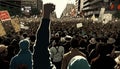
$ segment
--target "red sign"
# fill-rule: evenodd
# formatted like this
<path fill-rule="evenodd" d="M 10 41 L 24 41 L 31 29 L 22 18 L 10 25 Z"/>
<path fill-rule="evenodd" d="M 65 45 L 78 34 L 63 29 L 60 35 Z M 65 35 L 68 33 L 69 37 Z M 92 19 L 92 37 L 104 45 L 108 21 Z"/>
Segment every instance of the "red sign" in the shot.
<path fill-rule="evenodd" d="M 120 9 L 120 3 L 117 8 L 119 11 Z"/>
<path fill-rule="evenodd" d="M 11 20 L 10 16 L 8 12 L 9 11 L 0 11 L 0 20 L 3 21 Z"/>

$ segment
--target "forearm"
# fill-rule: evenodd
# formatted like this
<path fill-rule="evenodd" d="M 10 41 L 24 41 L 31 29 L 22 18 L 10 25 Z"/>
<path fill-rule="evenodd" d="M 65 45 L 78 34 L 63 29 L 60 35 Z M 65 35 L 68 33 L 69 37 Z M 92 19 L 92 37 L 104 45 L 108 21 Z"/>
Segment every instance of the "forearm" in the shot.
<path fill-rule="evenodd" d="M 36 47 L 38 45 L 39 48 L 46 47 L 48 47 L 49 43 L 49 31 L 50 19 L 44 19 L 43 17 L 41 24 L 38 29 L 37 34 Z M 40 46 L 39 47 L 39 45 L 40 45 Z"/>
<path fill-rule="evenodd" d="M 50 36 L 49 38 L 50 34 L 50 28 L 49 30 L 50 22 L 50 14 L 54 9 L 51 7 L 55 5 L 51 4 L 45 4 L 44 6 L 44 10 L 43 17 L 42 21 L 38 29 L 36 37 L 38 37 L 35 39 L 37 39 L 35 44 L 33 58 L 34 63 L 33 66 L 34 69 L 41 69 L 42 68 L 47 69 L 51 69 L 51 65 L 49 57 L 50 57 L 49 51 L 48 50 L 49 42 Z"/>
<path fill-rule="evenodd" d="M 33 54 L 34 66 L 33 64 L 34 69 L 38 69 L 42 68 L 46 69 L 50 69 L 51 66 L 49 57 L 50 55 L 48 50 L 49 42 L 49 33 L 50 29 L 49 31 L 50 20 L 48 19 L 44 19 L 43 17 L 42 22 L 37 32 L 37 39 L 36 44 L 34 48 L 34 56 Z"/>

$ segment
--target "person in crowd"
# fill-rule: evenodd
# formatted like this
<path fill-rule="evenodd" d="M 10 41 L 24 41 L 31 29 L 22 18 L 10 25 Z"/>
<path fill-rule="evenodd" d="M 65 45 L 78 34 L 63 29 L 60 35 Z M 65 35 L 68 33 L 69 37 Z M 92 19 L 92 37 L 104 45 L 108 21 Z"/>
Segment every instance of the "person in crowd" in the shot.
<path fill-rule="evenodd" d="M 109 55 L 112 53 L 112 52 L 114 48 L 115 47 L 111 47 L 111 50 L 110 48 L 109 50 L 110 46 L 109 46 L 105 44 L 99 44 L 97 48 L 98 48 L 97 51 L 98 52 L 98 56 L 93 59 L 91 65 L 91 69 L 114 69 L 114 68 L 116 64 L 115 60 Z"/>
<path fill-rule="evenodd" d="M 79 50 L 83 52 L 86 56 L 87 58 L 88 56 L 88 54 L 87 47 L 89 43 L 88 44 L 88 40 L 87 36 L 84 35 L 84 37 L 83 35 L 79 41 L 81 42 L 79 42 L 80 44 L 79 43 L 80 47 Z"/>
<path fill-rule="evenodd" d="M 24 38 L 22 39 L 29 39 L 29 37 L 27 33 L 23 33 L 22 37 Z"/>
<path fill-rule="evenodd" d="M 8 53 L 7 49 L 9 47 L 2 44 L 0 46 L 0 69 L 9 69 L 9 62 L 6 58 Z"/>
<path fill-rule="evenodd" d="M 55 9 L 55 5 L 54 5 L 50 3 L 48 4 L 44 4 L 43 15 L 42 21 L 37 31 L 36 38 L 35 46 L 34 46 L 33 61 L 33 69 L 42 69 L 40 68 L 45 69 L 51 69 L 56 68 L 52 65 L 54 64 L 51 64 L 50 56 L 48 48 L 49 47 L 50 39 L 50 26 L 49 28 L 50 24 L 50 15 Z"/>
<path fill-rule="evenodd" d="M 108 50 L 107 48 L 108 51 L 109 49 L 109 53 L 111 57 L 115 57 L 114 56 L 115 49 L 116 47 L 114 43 L 117 41 L 113 38 L 111 37 L 109 37 L 107 41 Z M 113 50 L 111 53 L 112 48 Z"/>
<path fill-rule="evenodd" d="M 57 69 L 61 69 L 61 64 L 64 53 L 64 47 L 60 45 L 60 38 L 56 38 L 53 42 L 55 43 L 53 45 L 50 49 L 50 51 L 51 55 L 50 53 L 52 61 L 54 65 L 55 65 Z"/>
<path fill-rule="evenodd" d="M 71 45 L 70 44 L 72 37 L 73 36 L 67 35 L 65 37 L 65 41 L 66 41 L 64 45 L 65 51 L 65 53 L 69 52 Z"/>
<path fill-rule="evenodd" d="M 7 57 L 10 62 L 11 58 L 19 52 L 19 44 L 16 39 L 13 39 L 8 47 L 8 56 Z"/>
<path fill-rule="evenodd" d="M 61 69 L 90 69 L 90 66 L 86 58 L 86 55 L 80 51 L 79 50 L 79 45 L 80 47 L 78 39 L 74 38 L 72 38 L 71 43 L 71 49 L 68 53 L 64 54 L 63 60 L 62 61 L 62 65 Z"/>
<path fill-rule="evenodd" d="M 33 47 L 35 43 L 36 38 L 35 35 L 31 35 L 30 38 L 30 50 L 33 54 Z"/>
<path fill-rule="evenodd" d="M 95 38 L 91 38 L 89 41 L 89 43 L 87 47 L 88 54 L 89 53 L 93 50 L 91 49 L 95 49 L 96 45 L 97 42 Z"/>
<path fill-rule="evenodd" d="M 120 55 L 119 55 L 115 58 L 115 62 L 118 64 L 115 65 L 115 69 L 120 69 Z"/>
<path fill-rule="evenodd" d="M 28 39 L 24 39 L 19 42 L 20 50 L 18 54 L 13 57 L 12 58 L 10 62 L 10 64 L 9 69 L 32 69 L 32 56 L 31 52 L 29 48 L 30 44 L 30 41 Z"/>

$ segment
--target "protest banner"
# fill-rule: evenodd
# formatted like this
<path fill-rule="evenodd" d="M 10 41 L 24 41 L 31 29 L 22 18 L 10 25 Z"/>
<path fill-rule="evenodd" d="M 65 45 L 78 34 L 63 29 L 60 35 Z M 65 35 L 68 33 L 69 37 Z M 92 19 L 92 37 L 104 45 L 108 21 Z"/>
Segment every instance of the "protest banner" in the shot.
<path fill-rule="evenodd" d="M 13 18 L 15 19 L 11 19 L 11 23 L 15 31 L 15 32 L 19 32 L 20 30 L 20 26 L 19 19 L 17 18 Z"/>
<path fill-rule="evenodd" d="M 4 10 L 6 11 L 0 11 L 0 20 L 3 21 L 11 20 L 11 18 L 8 12 L 9 11 Z"/>
<path fill-rule="evenodd" d="M 6 33 L 3 26 L 2 25 L 1 21 L 0 23 L 0 36 L 2 36 L 6 35 Z"/>

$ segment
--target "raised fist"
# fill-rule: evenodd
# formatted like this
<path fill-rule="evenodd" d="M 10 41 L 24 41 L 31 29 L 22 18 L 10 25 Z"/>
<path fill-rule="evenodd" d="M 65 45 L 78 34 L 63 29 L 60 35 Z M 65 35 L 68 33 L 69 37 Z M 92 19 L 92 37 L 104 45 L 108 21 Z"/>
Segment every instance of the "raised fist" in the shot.
<path fill-rule="evenodd" d="M 55 10 L 55 5 L 51 3 L 46 3 L 48 4 L 44 4 L 44 13 L 50 14 L 51 13 Z"/>

